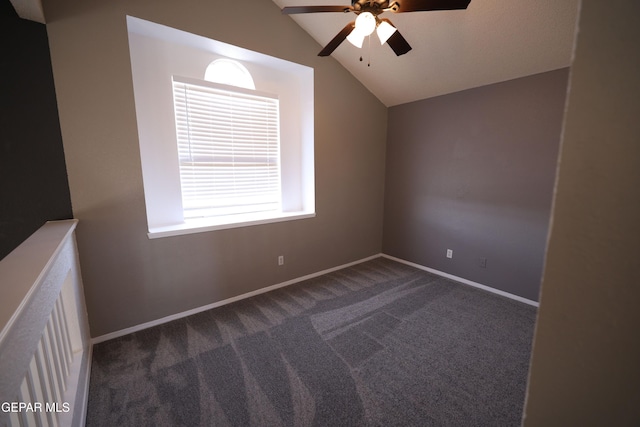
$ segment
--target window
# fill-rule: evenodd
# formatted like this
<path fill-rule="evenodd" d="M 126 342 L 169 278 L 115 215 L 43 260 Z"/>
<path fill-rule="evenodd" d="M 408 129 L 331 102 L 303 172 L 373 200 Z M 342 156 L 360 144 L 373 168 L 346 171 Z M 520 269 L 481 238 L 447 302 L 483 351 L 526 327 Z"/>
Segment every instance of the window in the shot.
<path fill-rule="evenodd" d="M 277 96 L 190 79 L 174 77 L 173 81 L 175 116 L 184 218 L 209 217 L 273 211 L 279 211 L 281 198 L 279 156 L 279 105 Z"/>
<path fill-rule="evenodd" d="M 153 238 L 274 222 L 315 217 L 314 153 L 314 93 L 312 68 L 129 16 L 127 22 L 143 185 L 149 238 Z M 222 153 L 223 144 L 212 136 L 202 139 L 200 133 L 204 124 L 192 114 L 195 100 L 200 101 L 200 97 L 224 97 L 237 108 L 250 100 L 263 108 L 276 108 L 259 126 L 270 131 L 268 138 L 241 142 L 233 138 L 233 150 Z M 183 124 L 177 127 L 174 103 L 174 82 L 181 85 L 184 98 Z M 256 134 L 248 125 L 258 123 L 256 118 L 247 121 L 233 120 L 233 128 L 247 127 L 241 132 Z M 205 174 L 215 178 L 216 188 L 200 181 Z M 211 174 L 211 164 L 227 164 Z M 218 182 L 228 184 L 233 181 L 236 187 L 217 187 Z M 211 204 L 211 193 L 224 194 Z M 237 173 L 246 169 L 244 177 Z M 253 145 L 251 156 L 248 145 Z M 247 187 L 238 185 L 252 182 Z M 228 118 L 221 121 L 229 124 Z"/>
<path fill-rule="evenodd" d="M 241 64 L 236 61 L 225 59 L 218 59 L 208 65 L 205 72 L 205 80 L 212 82 L 230 85 L 250 89 L 256 89 L 254 81 L 249 71 Z"/>

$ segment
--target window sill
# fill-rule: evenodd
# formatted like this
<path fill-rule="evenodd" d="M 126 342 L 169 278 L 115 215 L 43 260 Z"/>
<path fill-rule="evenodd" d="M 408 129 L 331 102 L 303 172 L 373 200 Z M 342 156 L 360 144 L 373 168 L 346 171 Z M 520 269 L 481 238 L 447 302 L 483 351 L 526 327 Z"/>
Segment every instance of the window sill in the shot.
<path fill-rule="evenodd" d="M 284 212 L 256 214 L 237 215 L 224 217 L 191 219 L 179 224 L 149 228 L 148 237 L 152 239 L 182 235 L 206 232 L 225 229 L 251 226 L 286 221 L 296 220 L 315 217 L 315 212 L 295 211 L 297 212 Z"/>

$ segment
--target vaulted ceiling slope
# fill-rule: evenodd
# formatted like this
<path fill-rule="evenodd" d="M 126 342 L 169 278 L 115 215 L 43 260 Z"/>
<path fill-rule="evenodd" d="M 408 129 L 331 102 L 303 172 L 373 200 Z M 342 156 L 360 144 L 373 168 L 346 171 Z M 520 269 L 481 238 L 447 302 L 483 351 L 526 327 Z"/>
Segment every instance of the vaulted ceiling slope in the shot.
<path fill-rule="evenodd" d="M 381 46 L 375 35 L 359 49 L 345 41 L 331 54 L 335 58 L 387 106 L 391 106 L 570 66 L 571 62 L 579 0 L 547 0 L 525 1 L 503 0 L 472 0 L 466 10 L 399 13 L 385 12 L 382 17 L 390 19 L 413 48 L 406 55 L 396 56 L 388 46 Z M 315 13 L 290 16 L 319 43 L 319 52 L 341 29 L 356 17 L 351 13 Z M 351 0 L 272 0 L 280 7 L 318 5 L 349 5 Z"/>
<path fill-rule="evenodd" d="M 359 49 L 345 41 L 331 55 L 387 106 L 392 106 L 566 67 L 571 63 L 578 11 L 580 0 L 545 0 L 525 1 L 503 0 L 472 0 L 466 10 L 401 13 L 385 12 L 384 17 L 390 19 L 413 48 L 406 54 L 397 57 L 387 45 L 381 46 L 374 35 Z M 355 17 L 352 13 L 315 13 L 290 16 L 319 43 L 318 51 Z M 10 0 L 21 17 L 44 23 L 41 0 Z M 350 0 L 273 0 L 277 7 L 317 5 L 351 5 Z"/>
<path fill-rule="evenodd" d="M 11 2 L 18 15 L 22 18 L 41 23 L 45 24 L 45 19 L 41 0 L 11 0 Z"/>

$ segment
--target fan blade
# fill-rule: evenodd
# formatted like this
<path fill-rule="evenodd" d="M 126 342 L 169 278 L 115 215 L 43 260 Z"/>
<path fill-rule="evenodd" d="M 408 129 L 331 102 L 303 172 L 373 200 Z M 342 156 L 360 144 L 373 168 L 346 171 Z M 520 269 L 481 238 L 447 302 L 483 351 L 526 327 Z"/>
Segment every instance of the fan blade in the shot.
<path fill-rule="evenodd" d="M 322 50 L 317 56 L 329 56 L 347 37 L 351 33 L 355 27 L 355 21 L 352 21 L 345 26 Z"/>
<path fill-rule="evenodd" d="M 467 8 L 471 0 L 399 0 L 397 4 L 398 8 L 391 8 L 392 11 L 397 13 L 408 12 L 423 11 L 446 10 L 458 10 Z"/>
<path fill-rule="evenodd" d="M 329 12 L 349 12 L 353 10 L 353 6 L 293 6 L 289 7 L 285 7 L 281 10 L 283 14 L 297 14 L 306 13 Z"/>
<path fill-rule="evenodd" d="M 402 55 L 410 51 L 412 48 L 408 43 L 405 38 L 401 35 L 399 31 L 396 30 L 393 34 L 387 41 L 387 43 L 395 53 L 398 56 Z"/>

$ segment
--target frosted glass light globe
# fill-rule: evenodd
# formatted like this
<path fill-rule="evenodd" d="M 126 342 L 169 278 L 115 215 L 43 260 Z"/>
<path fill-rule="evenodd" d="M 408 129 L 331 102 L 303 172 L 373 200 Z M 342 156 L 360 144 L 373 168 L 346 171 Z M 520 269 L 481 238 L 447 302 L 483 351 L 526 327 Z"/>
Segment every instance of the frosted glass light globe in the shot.
<path fill-rule="evenodd" d="M 358 15 L 355 22 L 355 28 L 358 32 L 364 36 L 368 36 L 375 30 L 376 26 L 376 20 L 374 16 L 369 12 L 363 12 Z"/>
<path fill-rule="evenodd" d="M 377 30 L 377 34 L 379 38 L 381 45 L 385 43 L 396 31 L 396 28 L 392 26 L 392 25 L 385 21 L 383 21 L 378 25 Z"/>

